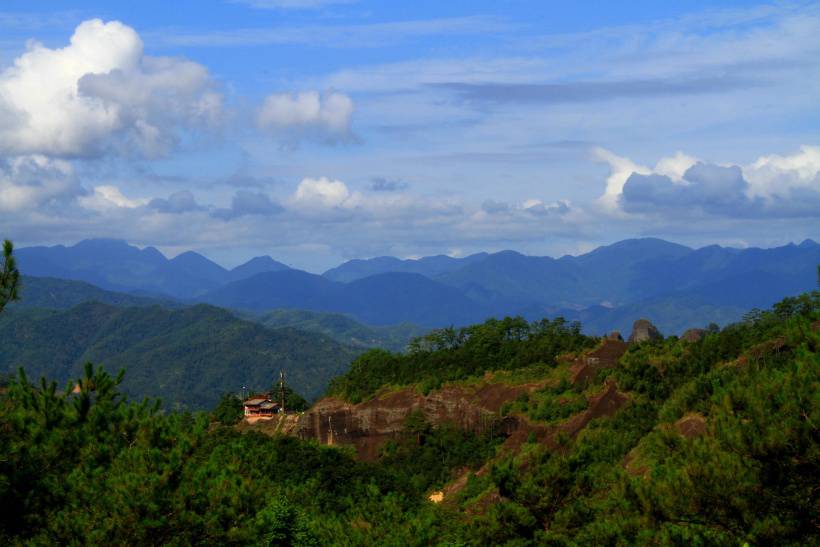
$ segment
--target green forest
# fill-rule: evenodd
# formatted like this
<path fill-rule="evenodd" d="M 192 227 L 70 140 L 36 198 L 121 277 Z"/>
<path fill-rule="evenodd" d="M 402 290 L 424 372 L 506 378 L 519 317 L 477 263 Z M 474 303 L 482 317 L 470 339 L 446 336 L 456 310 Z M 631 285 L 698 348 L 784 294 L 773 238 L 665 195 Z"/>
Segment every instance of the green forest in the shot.
<path fill-rule="evenodd" d="M 168 411 L 155 400 L 129 400 L 122 388 L 130 370 L 115 372 L 87 363 L 77 378 L 62 385 L 48 379 L 29 379 L 23 371 L 2 380 L 0 395 L 0 544 L 451 545 L 808 545 L 820 542 L 820 377 L 820 291 L 783 300 L 769 310 L 753 310 L 738 324 L 707 330 L 698 341 L 673 337 L 631 345 L 616 367 L 601 371 L 587 387 L 568 384 L 560 355 L 588 350 L 600 341 L 580 334 L 580 326 L 560 320 L 533 322 L 510 318 L 461 329 L 444 329 L 414 340 L 406 354 L 369 351 L 332 383 L 328 394 L 351 401 L 365 401 L 405 385 L 426 393 L 446 385 L 481 381 L 493 374 L 510 379 L 543 379 L 544 387 L 508 403 L 502 412 L 539 424 L 560 423 L 585 408 L 584 394 L 614 383 L 629 403 L 612 416 L 592 420 L 578 436 L 559 436 L 553 445 L 531 437 L 515 450 L 505 449 L 502 433 L 474 434 L 446 424 L 430 424 L 422 413 L 410 413 L 401 432 L 383 446 L 376 462 L 358 461 L 353 449 L 235 429 L 236 401 L 227 397 L 215 402 L 213 412 Z M 454 497 L 438 505 L 427 496 L 466 473 L 467 481 Z M 13 275 L 3 273 L 0 306 L 16 298 Z M 703 426 L 699 434 L 683 435 L 676 423 L 695 416 Z"/>
<path fill-rule="evenodd" d="M 205 410 L 213 407 L 225 391 L 237 393 L 246 385 L 251 389 L 265 389 L 281 368 L 287 371 L 289 382 L 300 394 L 312 399 L 320 395 L 331 378 L 345 371 L 351 360 L 362 351 L 342 344 L 326 335 L 309 333 L 288 327 L 271 329 L 254 322 L 239 319 L 227 310 L 206 305 L 172 308 L 157 305 L 121 307 L 97 302 L 86 302 L 66 310 L 12 307 L 0 315 L 0 372 L 13 372 L 23 364 L 32 377 L 45 376 L 61 385 L 82 373 L 84 363 L 90 361 L 113 372 L 125 368 L 128 372 L 120 388 L 124 393 L 140 398 L 145 395 L 161 398 L 166 408 Z"/>

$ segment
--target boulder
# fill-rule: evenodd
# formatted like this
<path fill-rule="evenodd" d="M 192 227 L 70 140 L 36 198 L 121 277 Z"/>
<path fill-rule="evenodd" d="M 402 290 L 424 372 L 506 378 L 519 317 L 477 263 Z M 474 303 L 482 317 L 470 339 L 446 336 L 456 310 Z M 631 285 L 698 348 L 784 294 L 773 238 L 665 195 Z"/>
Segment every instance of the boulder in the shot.
<path fill-rule="evenodd" d="M 692 328 L 685 331 L 681 337 L 681 339 L 691 343 L 699 342 L 706 334 L 706 330 L 698 328 Z"/>
<path fill-rule="evenodd" d="M 638 343 L 648 341 L 658 340 L 663 338 L 657 328 L 647 319 L 640 319 L 635 321 L 633 325 L 631 334 L 629 338 L 629 343 Z"/>

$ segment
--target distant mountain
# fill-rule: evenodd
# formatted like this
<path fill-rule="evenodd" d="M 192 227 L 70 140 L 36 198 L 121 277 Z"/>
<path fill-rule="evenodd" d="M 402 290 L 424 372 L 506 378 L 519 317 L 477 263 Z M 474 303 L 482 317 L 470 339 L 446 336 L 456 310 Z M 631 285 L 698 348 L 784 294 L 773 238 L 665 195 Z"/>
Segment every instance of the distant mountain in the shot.
<path fill-rule="evenodd" d="M 283 271 L 291 269 L 287 265 L 274 260 L 268 256 L 260 256 L 253 258 L 247 262 L 235 268 L 229 272 L 228 281 L 236 281 L 254 276 L 260 273 Z"/>
<path fill-rule="evenodd" d="M 246 279 L 229 283 L 202 295 L 201 300 L 219 306 L 259 311 L 270 310 L 279 308 L 316 310 L 321 311 L 336 311 L 322 305 L 337 288 L 338 284 L 317 275 L 298 270 L 287 270 L 285 271 L 261 273 Z"/>
<path fill-rule="evenodd" d="M 172 300 L 143 297 L 119 292 L 105 290 L 85 282 L 51 278 L 44 278 L 25 275 L 21 278 L 20 300 L 10 303 L 8 309 L 33 307 L 55 309 L 68 309 L 85 302 L 98 302 L 118 306 L 140 306 L 163 305 L 173 307 L 180 307 L 179 303 Z"/>
<path fill-rule="evenodd" d="M 444 255 L 425 257 L 418 259 L 408 259 L 404 260 L 387 256 L 363 260 L 359 259 L 351 260 L 322 274 L 327 278 L 336 281 L 346 283 L 374 275 L 385 273 L 415 273 L 430 277 L 438 276 L 464 267 L 468 265 L 482 260 L 487 257 L 488 253 L 479 253 L 463 258 L 455 258 Z"/>
<path fill-rule="evenodd" d="M 366 260 L 353 260 L 326 272 L 324 276 L 333 280 L 347 282 L 380 273 L 409 272 L 419 273 L 437 281 L 459 288 L 472 298 L 497 308 L 526 307 L 534 303 L 549 306 L 582 306 L 594 305 L 603 301 L 629 301 L 631 297 L 630 287 L 633 279 L 654 262 L 678 258 L 692 252 L 691 248 L 654 238 L 624 240 L 577 257 L 567 256 L 560 258 L 529 256 L 513 251 L 503 251 L 491 254 L 481 253 L 460 259 L 443 256 L 427 257 L 416 260 L 400 260 L 389 256 Z"/>
<path fill-rule="evenodd" d="M 437 326 L 449 324 L 464 324 L 491 316 L 491 310 L 469 298 L 457 289 L 439 283 L 419 274 L 397 273 L 375 275 L 349 283 L 333 282 L 321 276 L 295 270 L 259 274 L 248 279 L 231 283 L 202 295 L 200 300 L 219 306 L 259 311 L 283 308 L 348 314 L 363 322 L 374 325 L 398 324 L 404 322 L 427 326 Z"/>
<path fill-rule="evenodd" d="M 371 326 L 361 323 L 346 315 L 336 313 L 316 312 L 304 310 L 279 309 L 260 315 L 248 315 L 247 319 L 256 321 L 268 327 L 273 328 L 289 327 L 308 332 L 321 333 L 349 346 L 365 348 L 377 347 L 395 351 L 403 351 L 412 338 L 426 334 L 429 329 L 406 323 L 388 326 Z"/>
<path fill-rule="evenodd" d="M 404 350 L 411 338 L 427 333 L 428 329 L 407 323 L 388 326 L 374 326 L 366 325 L 342 314 L 289 309 L 279 309 L 263 313 L 234 313 L 242 319 L 259 323 L 270 328 L 291 328 L 328 337 L 348 346 L 360 348 L 378 347 L 398 351 Z M 101 289 L 85 282 L 48 278 L 23 276 L 20 292 L 20 300 L 10 303 L 7 310 L 40 308 L 46 316 L 53 310 L 66 310 L 87 302 L 96 302 L 122 307 L 144 307 L 160 305 L 171 308 L 182 308 L 185 304 L 175 300 L 144 297 Z"/>
<path fill-rule="evenodd" d="M 91 361 L 115 372 L 122 368 L 127 368 L 123 389 L 132 396 L 161 397 L 166 405 L 194 409 L 212 408 L 222 393 L 230 391 L 238 392 L 244 385 L 257 391 L 271 387 L 281 367 L 286 370 L 289 383 L 296 391 L 311 399 L 322 393 L 329 379 L 345 371 L 359 351 L 320 334 L 308 333 L 289 328 L 269 329 L 259 324 L 239 319 L 227 311 L 205 305 L 173 310 L 157 306 L 123 308 L 97 303 L 86 303 L 65 311 L 10 308 L 0 315 L 0 372 L 10 372 L 23 365 L 30 378 L 45 376 L 63 383 L 80 375 L 83 363 Z"/>
<path fill-rule="evenodd" d="M 696 250 L 654 239 L 624 241 L 577 257 L 566 256 L 556 260 L 546 257 L 530 257 L 507 251 L 490 255 L 486 259 L 459 270 L 437 277 L 438 281 L 457 287 L 479 299 L 483 293 L 491 300 L 507 299 L 532 305 L 576 309 L 604 304 L 609 307 L 623 307 L 651 298 L 685 293 L 707 297 L 711 286 L 723 282 L 730 291 L 712 290 L 713 297 L 728 305 L 741 307 L 768 306 L 781 298 L 815 288 L 816 268 L 820 260 L 820 245 L 809 243 L 800 246 L 792 245 L 769 249 L 736 249 L 711 246 Z"/>
<path fill-rule="evenodd" d="M 213 288 L 265 271 L 278 271 L 287 267 L 267 257 L 258 257 L 230 272 L 199 254 L 191 251 L 183 253 L 170 260 L 153 247 L 140 249 L 120 240 L 104 239 L 83 240 L 74 246 L 35 247 L 21 248 L 16 251 L 19 269 L 26 275 L 84 281 L 105 289 L 147 295 L 166 295 L 178 298 L 191 298 Z"/>
<path fill-rule="evenodd" d="M 651 307 L 656 315 L 650 319 L 660 326 L 676 330 L 718 318 L 731 322 L 753 307 L 766 307 L 782 298 L 815 288 L 817 266 L 820 262 L 820 245 L 811 240 L 770 249 L 737 249 L 712 246 L 695 249 L 653 238 L 623 240 L 579 256 L 548 257 L 528 256 L 512 251 L 482 253 L 459 259 L 440 255 L 409 261 L 390 257 L 350 261 L 319 276 L 290 268 L 268 257 L 258 257 L 230 271 L 191 251 L 169 261 L 153 247 L 141 250 L 118 241 L 90 239 L 72 247 L 30 248 L 18 251 L 19 265 L 23 274 L 86 281 L 104 289 L 148 296 L 171 295 L 188 302 L 205 302 L 224 307 L 262 312 L 281 309 L 344 314 L 369 325 L 411 323 L 427 327 L 469 324 L 504 315 L 584 317 L 591 333 L 610 325 L 614 329 L 632 320 L 631 316 Z"/>
<path fill-rule="evenodd" d="M 493 311 L 470 298 L 457 289 L 439 283 L 419 274 L 405 273 L 387 273 L 372 276 L 349 283 L 336 285 L 338 289 L 327 301 L 330 310 L 348 313 L 367 323 L 376 325 L 393 324 L 408 322 L 426 326 L 437 326 L 453 324 L 460 325 L 482 320 L 492 315 Z"/>

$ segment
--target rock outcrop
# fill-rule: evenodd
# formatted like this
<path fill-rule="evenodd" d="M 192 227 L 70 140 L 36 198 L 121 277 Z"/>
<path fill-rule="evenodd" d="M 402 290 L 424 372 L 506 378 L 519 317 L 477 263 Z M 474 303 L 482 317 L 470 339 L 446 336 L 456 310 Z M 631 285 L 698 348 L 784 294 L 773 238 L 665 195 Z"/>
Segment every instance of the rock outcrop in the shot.
<path fill-rule="evenodd" d="M 622 339 L 619 333 L 615 332 L 604 339 L 598 347 L 578 357 L 573 360 L 570 369 L 570 380 L 573 386 L 578 387 L 583 387 L 593 380 L 599 370 L 616 367 L 619 358 L 626 352 L 628 346 Z"/>
<path fill-rule="evenodd" d="M 623 342 L 624 341 L 622 336 L 620 332 L 618 331 L 612 331 L 608 336 L 607 334 L 606 339 L 615 341 L 619 341 Z"/>
<path fill-rule="evenodd" d="M 696 328 L 692 328 L 685 331 L 681 337 L 681 339 L 690 343 L 694 343 L 700 341 L 705 335 L 707 330 Z"/>
<path fill-rule="evenodd" d="M 634 322 L 631 334 L 628 341 L 630 343 L 637 343 L 658 340 L 663 338 L 661 334 L 655 326 L 648 319 L 639 319 Z"/>
<path fill-rule="evenodd" d="M 501 383 L 490 383 L 475 387 L 444 387 L 425 396 L 410 388 L 387 393 L 356 405 L 333 398 L 322 399 L 302 416 L 294 433 L 300 438 L 315 440 L 326 445 L 354 445 L 360 459 L 371 461 L 378 457 L 378 449 L 383 443 L 404 431 L 407 418 L 415 411 L 421 411 L 427 421 L 434 424 L 451 423 L 461 428 L 478 433 L 498 433 L 510 436 L 525 425 L 523 419 L 513 416 L 501 417 L 499 412 L 502 405 L 523 393 L 528 393 L 543 386 L 543 382 L 512 386 Z"/>
<path fill-rule="evenodd" d="M 587 409 L 559 425 L 549 426 L 530 422 L 526 417 L 513 415 L 501 417 L 500 410 L 502 405 L 524 393 L 529 393 L 546 385 L 542 382 L 517 385 L 489 383 L 478 386 L 451 386 L 423 395 L 410 388 L 387 393 L 360 404 L 353 404 L 332 398 L 323 399 L 300 417 L 298 423 L 291 433 L 305 440 L 314 440 L 327 445 L 353 445 L 359 458 L 366 461 L 376 461 L 381 445 L 404 432 L 408 416 L 415 411 L 421 411 L 428 422 L 434 424 L 451 423 L 463 429 L 479 433 L 499 434 L 506 437 L 502 450 L 515 450 L 530 438 L 550 446 L 555 445 L 558 431 L 573 437 L 593 419 L 613 414 L 629 400 L 617 390 L 614 383 L 608 382 L 599 394 L 590 397 Z"/>

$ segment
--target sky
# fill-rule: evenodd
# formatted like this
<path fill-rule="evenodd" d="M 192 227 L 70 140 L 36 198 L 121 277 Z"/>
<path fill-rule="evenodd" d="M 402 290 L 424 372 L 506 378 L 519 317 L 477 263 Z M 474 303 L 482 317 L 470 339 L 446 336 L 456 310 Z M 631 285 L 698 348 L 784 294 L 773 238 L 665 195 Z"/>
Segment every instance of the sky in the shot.
<path fill-rule="evenodd" d="M 578 254 L 625 238 L 654 236 L 689 245 L 774 246 L 820 236 L 820 2 L 568 2 L 500 0 L 386 2 L 347 0 L 255 0 L 139 2 L 5 0 L 0 6 L 0 235 L 20 246 L 66 244 L 93 237 L 122 238 L 139 246 L 154 245 L 170 256 L 193 249 L 229 267 L 263 254 L 317 273 L 348 259 L 390 255 L 406 258 L 510 249 L 533 255 Z"/>

